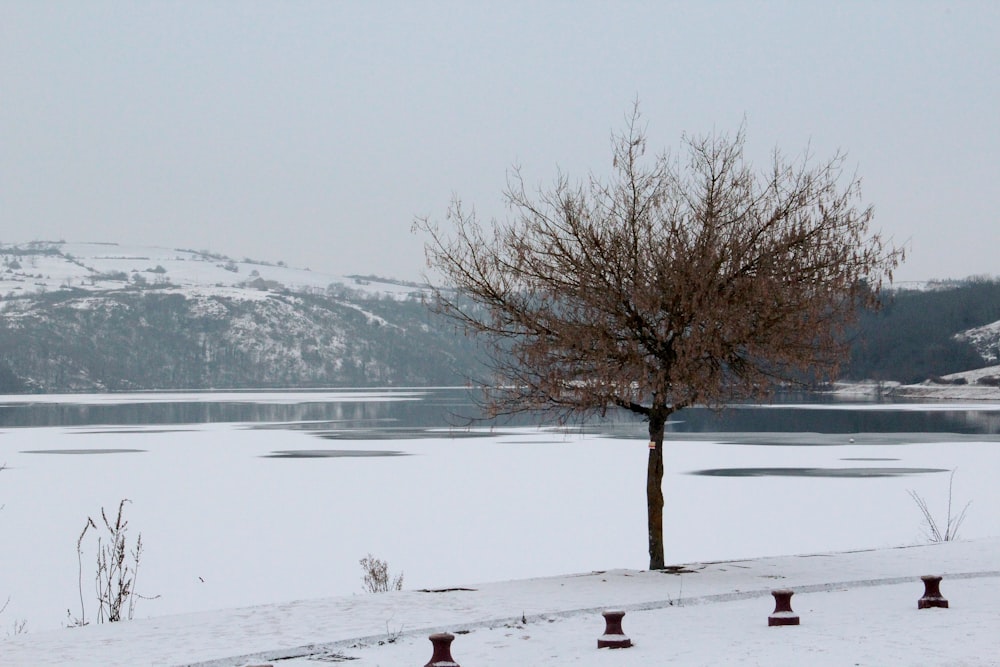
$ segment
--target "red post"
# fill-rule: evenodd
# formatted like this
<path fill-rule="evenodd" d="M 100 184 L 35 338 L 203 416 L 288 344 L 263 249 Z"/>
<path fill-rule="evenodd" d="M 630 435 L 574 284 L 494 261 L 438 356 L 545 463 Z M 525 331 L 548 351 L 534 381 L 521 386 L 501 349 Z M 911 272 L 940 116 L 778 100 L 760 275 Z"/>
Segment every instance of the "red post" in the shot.
<path fill-rule="evenodd" d="M 942 577 L 940 576 L 925 575 L 920 578 L 924 583 L 925 590 L 923 596 L 918 601 L 918 609 L 935 608 L 949 608 L 949 601 L 942 596 L 939 588 Z"/>
<path fill-rule="evenodd" d="M 772 594 L 775 599 L 775 607 L 774 611 L 768 618 L 768 626 L 800 625 L 800 617 L 792 611 L 790 600 L 794 592 L 787 589 L 772 590 Z"/>
<path fill-rule="evenodd" d="M 605 611 L 601 613 L 605 619 L 606 628 L 604 633 L 597 641 L 597 648 L 626 648 L 632 646 L 631 640 L 625 635 L 622 626 L 622 619 L 625 615 L 625 611 Z"/>
<path fill-rule="evenodd" d="M 430 661 L 423 667 L 460 667 L 453 659 L 450 652 L 450 646 L 455 637 L 450 633 L 437 633 L 428 636 L 433 646 L 433 654 Z"/>

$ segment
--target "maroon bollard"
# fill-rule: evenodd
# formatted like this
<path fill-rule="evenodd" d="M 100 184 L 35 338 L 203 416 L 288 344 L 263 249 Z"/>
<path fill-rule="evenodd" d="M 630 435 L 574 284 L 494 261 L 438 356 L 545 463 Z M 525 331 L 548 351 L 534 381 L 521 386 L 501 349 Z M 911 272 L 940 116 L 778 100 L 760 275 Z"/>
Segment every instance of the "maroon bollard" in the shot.
<path fill-rule="evenodd" d="M 597 641 L 597 648 L 627 648 L 632 646 L 631 640 L 625 635 L 622 626 L 622 619 L 625 615 L 625 611 L 609 611 L 602 612 L 606 625 L 605 632 Z"/>
<path fill-rule="evenodd" d="M 949 602 L 941 595 L 939 587 L 942 577 L 938 576 L 927 575 L 921 577 L 925 587 L 924 595 L 918 601 L 918 609 L 935 608 L 949 608 Z"/>
<path fill-rule="evenodd" d="M 775 607 L 774 611 L 768 618 L 768 626 L 800 625 L 800 617 L 792 611 L 790 600 L 794 592 L 788 589 L 772 590 L 772 594 L 775 599 Z"/>
<path fill-rule="evenodd" d="M 455 637 L 450 633 L 437 633 L 428 636 L 433 646 L 433 653 L 430 662 L 423 667 L 460 667 L 453 659 L 450 652 L 450 646 Z"/>

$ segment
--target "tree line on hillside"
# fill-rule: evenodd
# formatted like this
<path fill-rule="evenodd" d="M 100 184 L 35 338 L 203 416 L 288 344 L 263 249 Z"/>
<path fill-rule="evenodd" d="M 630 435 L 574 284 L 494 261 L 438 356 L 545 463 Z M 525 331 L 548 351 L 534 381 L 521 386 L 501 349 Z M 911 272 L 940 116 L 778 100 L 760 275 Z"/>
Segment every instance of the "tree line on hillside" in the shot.
<path fill-rule="evenodd" d="M 985 365 L 982 357 L 970 342 L 955 339 L 955 334 L 1000 320 L 1000 280 L 979 277 L 958 282 L 953 286 L 939 289 L 894 291 L 883 295 L 881 310 L 862 310 L 857 324 L 851 333 L 851 353 L 841 373 L 842 379 L 892 381 L 915 383 L 934 377 L 979 368 Z"/>

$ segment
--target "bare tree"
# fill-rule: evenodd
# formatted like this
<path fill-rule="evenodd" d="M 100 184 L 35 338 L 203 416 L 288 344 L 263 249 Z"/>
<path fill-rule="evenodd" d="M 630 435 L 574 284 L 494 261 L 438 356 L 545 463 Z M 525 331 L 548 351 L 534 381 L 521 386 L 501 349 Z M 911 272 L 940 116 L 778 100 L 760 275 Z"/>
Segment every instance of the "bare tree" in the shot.
<path fill-rule="evenodd" d="M 649 442 L 647 490 L 650 569 L 664 568 L 662 524 L 663 436 L 668 416 L 693 403 L 719 407 L 729 400 L 765 397 L 778 382 L 818 378 L 833 372 L 846 349 L 843 333 L 860 304 L 871 304 L 904 255 L 869 229 L 873 209 L 860 203 L 860 180 L 843 176 L 843 154 L 815 166 L 809 154 L 790 162 L 777 149 L 767 169 L 758 171 L 744 160 L 744 133 L 685 139 L 681 156 L 665 152 L 647 160 L 645 132 L 636 106 L 623 132 L 613 137 L 613 176 L 574 184 L 561 174 L 551 186 L 529 194 L 519 170 L 513 170 L 504 193 L 512 215 L 484 224 L 456 198 L 448 210 L 446 229 L 423 217 L 414 226 L 427 234 L 428 263 L 447 279 L 436 295 L 436 306 L 471 332 L 483 335 L 495 376 L 484 398 L 491 415 L 544 410 L 566 417 L 626 409 L 648 420 Z"/>

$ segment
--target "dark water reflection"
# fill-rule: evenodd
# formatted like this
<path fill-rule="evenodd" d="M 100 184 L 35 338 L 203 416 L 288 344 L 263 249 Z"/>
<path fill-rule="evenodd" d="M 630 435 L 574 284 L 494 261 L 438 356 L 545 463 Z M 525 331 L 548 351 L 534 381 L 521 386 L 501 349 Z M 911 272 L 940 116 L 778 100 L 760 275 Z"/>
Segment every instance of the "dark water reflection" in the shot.
<path fill-rule="evenodd" d="M 357 400 L 358 391 L 343 392 L 344 400 L 337 400 L 333 391 L 312 395 L 308 392 L 268 392 L 257 396 L 251 393 L 229 400 L 217 400 L 207 391 L 205 401 L 189 400 L 190 393 L 177 400 L 145 401 L 141 399 L 111 403 L 88 402 L 88 396 L 68 397 L 65 402 L 18 402 L 0 403 L 0 428 L 70 426 L 134 426 L 227 423 L 268 423 L 280 428 L 328 428 L 332 425 L 350 429 L 399 424 L 410 426 L 442 427 L 457 421 L 456 411 L 472 407 L 465 390 L 382 390 L 372 393 L 372 400 Z"/>
<path fill-rule="evenodd" d="M 206 392 L 206 400 L 190 400 L 190 393 L 179 396 L 177 401 L 163 400 L 168 394 L 157 394 L 158 401 L 106 403 L 82 396 L 57 403 L 35 402 L 0 402 L 0 428 L 44 427 L 131 426 L 141 427 L 233 422 L 253 424 L 260 428 L 308 430 L 326 439 L 355 439 L 388 440 L 441 435 L 441 429 L 451 429 L 450 435 L 480 435 L 462 429 L 480 414 L 468 389 L 431 389 L 373 391 L 370 399 L 357 400 L 358 390 L 345 392 L 341 400 L 335 392 L 280 392 L 228 394 L 223 401 Z M 950 409 L 930 409 L 894 404 L 865 404 L 849 405 L 833 403 L 827 398 L 795 396 L 796 405 L 779 402 L 769 406 L 734 406 L 719 412 L 692 407 L 676 413 L 668 426 L 668 438 L 731 434 L 727 439 L 735 443 L 787 445 L 844 445 L 838 434 L 919 434 L 1000 435 L 1000 404 Z M 565 426 L 568 431 L 641 438 L 645 437 L 645 426 L 631 414 L 613 414 L 609 419 Z M 497 427 L 553 423 L 530 415 L 490 425 Z"/>
<path fill-rule="evenodd" d="M 736 406 L 717 412 L 701 408 L 691 408 L 677 412 L 668 429 L 676 433 L 722 432 L 806 432 L 829 433 L 927 433 L 1000 434 L 1000 405 L 979 406 L 975 409 L 942 409 L 924 410 L 905 404 L 858 405 L 856 409 L 842 404 L 813 404 L 806 409 L 778 404 L 770 406 Z"/>

